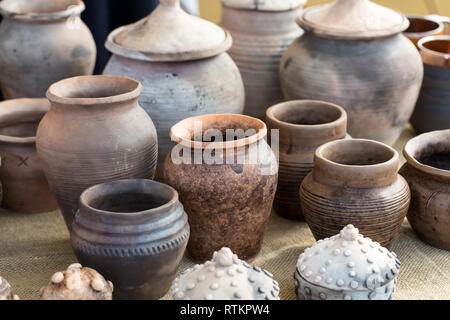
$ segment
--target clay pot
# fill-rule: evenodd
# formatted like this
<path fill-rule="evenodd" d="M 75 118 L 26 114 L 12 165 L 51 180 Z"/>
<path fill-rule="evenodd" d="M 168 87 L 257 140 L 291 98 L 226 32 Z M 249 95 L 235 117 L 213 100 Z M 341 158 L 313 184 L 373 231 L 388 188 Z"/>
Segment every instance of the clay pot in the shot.
<path fill-rule="evenodd" d="M 170 133 L 173 140 L 178 144 L 167 157 L 164 170 L 164 179 L 180 193 L 180 197 L 188 215 L 191 228 L 191 235 L 188 245 L 188 252 L 193 261 L 204 262 L 210 259 L 214 252 L 226 246 L 244 260 L 252 260 L 260 251 L 266 224 L 270 215 L 276 190 L 278 175 L 277 161 L 274 154 L 264 139 L 267 133 L 266 125 L 261 120 L 241 115 L 207 115 L 185 119 L 175 125 Z M 229 130 L 239 130 L 240 128 L 242 133 L 235 136 Z"/>
<path fill-rule="evenodd" d="M 424 16 L 407 16 L 410 23 L 409 27 L 405 30 L 403 34 L 409 39 L 418 47 L 418 41 L 425 37 L 429 36 L 438 35 L 442 35 L 444 31 L 444 24 L 438 20 L 434 19 Z"/>
<path fill-rule="evenodd" d="M 36 140 L 36 133 L 39 123 L 51 107 L 47 99 L 17 99 L 4 101 L 0 103 L 0 153 L 2 160 L 2 164 L 0 167 L 0 178 L 2 182 L 4 192 L 3 203 L 3 207 L 17 212 L 26 213 L 40 213 L 56 210 L 58 206 L 51 192 L 42 167 L 42 162 L 37 153 L 35 144 Z"/>
<path fill-rule="evenodd" d="M 45 97 L 45 92 L 52 83 L 69 77 L 93 74 L 96 57 L 96 46 L 91 33 L 80 17 L 81 12 L 86 8 L 82 0 L 5 0 L 0 2 L 0 13 L 4 18 L 0 26 L 0 83 L 3 96 L 7 99 L 25 97 Z"/>
<path fill-rule="evenodd" d="M 280 77 L 285 100 L 306 99 L 314 99 L 327 101 L 343 106 L 348 114 L 348 132 L 352 137 L 377 140 L 389 144 L 394 144 L 410 118 L 417 100 L 423 77 L 423 66 L 418 52 L 412 43 L 401 34 L 409 25 L 407 18 L 401 14 L 375 4 L 367 0 L 337 0 L 333 4 L 308 8 L 297 20 L 306 33 L 294 42 L 283 56 L 280 66 Z"/>
<path fill-rule="evenodd" d="M 281 57 L 291 43 L 303 33 L 295 22 L 295 18 L 299 15 L 306 0 L 282 1 L 265 1 L 258 4 L 254 1 L 238 1 L 222 0 L 223 5 L 221 25 L 230 32 L 233 38 L 233 45 L 229 51 L 229 53 L 239 67 L 245 86 L 246 97 L 244 114 L 264 120 L 266 108 L 283 101 L 278 71 Z"/>
<path fill-rule="evenodd" d="M 73 217 L 78 208 L 79 196 L 85 189 L 93 185 L 114 180 L 139 178 L 150 179 L 154 176 L 157 156 L 157 138 L 155 128 L 150 118 L 138 104 L 138 98 L 142 89 L 140 83 L 130 78 L 105 76 L 87 76 L 67 79 L 52 85 L 46 94 L 51 103 L 51 109 L 41 121 L 37 134 L 37 150 L 43 161 L 45 173 L 70 231 Z"/>
<path fill-rule="evenodd" d="M 299 100 L 279 104 L 267 109 L 267 125 L 270 131 L 275 129 L 279 130 L 279 176 L 277 192 L 275 197 L 274 206 L 275 211 L 283 217 L 295 220 L 304 220 L 300 205 L 299 192 L 300 186 L 304 178 L 310 173 L 314 166 L 313 162 L 315 149 L 326 142 L 346 138 L 347 115 L 344 109 L 339 106 L 327 102 L 308 100 Z"/>
<path fill-rule="evenodd" d="M 72 246 L 78 259 L 82 264 L 98 270 L 101 274 L 114 283 L 113 299 L 158 299 L 166 294 L 175 278 L 176 272 L 183 256 L 189 236 L 189 228 L 187 216 L 178 198 L 178 193 L 172 188 L 166 185 L 149 180 L 121 180 L 94 186 L 86 190 L 80 197 L 80 209 L 74 222 L 71 237 Z"/>
<path fill-rule="evenodd" d="M 390 247 L 405 218 L 410 202 L 410 192 L 407 182 L 398 174 L 399 164 L 399 155 L 394 149 L 376 141 L 359 139 L 332 141 L 318 148 L 315 154 L 313 171 L 304 180 L 300 189 L 301 203 L 304 216 L 314 236 L 318 240 L 335 235 L 344 227 L 349 224 L 353 224 L 366 236 L 386 247 Z"/>
<path fill-rule="evenodd" d="M 411 189 L 411 205 L 407 217 L 412 227 L 416 233 L 422 240 L 435 247 L 447 250 L 450 250 L 450 232 L 449 234 L 450 223 L 450 130 L 443 130 L 423 134 L 409 141 L 405 147 L 403 153 L 407 161 L 400 171 L 400 172 L 407 180 Z"/>

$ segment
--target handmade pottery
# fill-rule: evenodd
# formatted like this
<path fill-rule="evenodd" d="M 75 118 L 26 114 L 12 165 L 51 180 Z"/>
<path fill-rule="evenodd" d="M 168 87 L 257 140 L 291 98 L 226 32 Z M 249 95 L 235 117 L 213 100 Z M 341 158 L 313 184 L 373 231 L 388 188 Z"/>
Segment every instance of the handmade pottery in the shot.
<path fill-rule="evenodd" d="M 138 178 L 151 179 L 154 175 L 157 157 L 157 137 L 155 128 L 150 118 L 139 105 L 137 100 L 142 90 L 140 83 L 130 78 L 106 76 L 87 76 L 67 79 L 52 85 L 46 94 L 51 103 L 51 109 L 42 120 L 38 129 L 36 146 L 52 191 L 61 209 L 67 225 L 70 230 L 74 214 L 78 209 L 79 196 L 87 188 L 96 184 L 119 179 Z"/>
<path fill-rule="evenodd" d="M 303 36 L 294 41 L 283 56 L 280 66 L 280 77 L 285 100 L 306 99 L 314 99 L 328 101 L 344 107 L 348 114 L 348 133 L 355 138 L 364 138 L 377 140 L 389 144 L 394 144 L 411 116 L 418 97 L 423 77 L 423 66 L 418 52 L 412 43 L 402 33 L 409 25 L 407 18 L 401 14 L 375 4 L 367 0 L 338 0 L 329 5 L 310 7 L 296 20 L 305 31 Z"/>
<path fill-rule="evenodd" d="M 283 217 L 295 220 L 304 220 L 300 205 L 299 192 L 300 186 L 303 180 L 313 169 L 313 159 L 316 148 L 327 142 L 345 138 L 347 125 L 347 115 L 344 109 L 339 106 L 326 102 L 310 100 L 298 100 L 278 104 L 267 110 L 267 125 L 270 131 L 279 129 L 279 175 L 277 191 L 274 203 L 274 210 Z"/>
<path fill-rule="evenodd" d="M 4 99 L 27 97 L 45 97 L 45 92 L 52 83 L 69 77 L 93 74 L 96 57 L 96 46 L 91 33 L 80 17 L 81 12 L 86 8 L 81 0 L 5 0 L 0 2 L 0 14 L 4 17 L 0 27 L 0 85 Z"/>
<path fill-rule="evenodd" d="M 200 265 L 196 265 L 193 269 L 189 269 L 183 272 L 174 282 L 172 286 L 172 295 L 175 300 L 280 300 L 279 295 L 279 285 L 273 278 L 272 274 L 258 267 L 254 267 L 241 260 L 228 248 L 223 248 L 219 251 L 214 253 L 212 260 Z"/>
<path fill-rule="evenodd" d="M 409 27 L 403 33 L 406 37 L 412 41 L 418 47 L 418 41 L 425 37 L 429 36 L 438 35 L 442 35 L 444 32 L 444 24 L 436 19 L 433 19 L 426 16 L 407 16 L 410 23 Z"/>
<path fill-rule="evenodd" d="M 266 125 L 259 119 L 241 115 L 227 115 L 206 115 L 186 119 L 173 126 L 170 133 L 174 142 L 179 143 L 167 157 L 164 170 L 164 179 L 180 193 L 180 197 L 188 215 L 191 228 L 191 235 L 188 245 L 188 253 L 193 260 L 203 262 L 209 259 L 215 251 L 227 246 L 240 257 L 245 260 L 253 259 L 260 251 L 266 224 L 270 215 L 277 184 L 278 174 L 277 162 L 274 154 L 264 139 L 267 133 Z"/>
<path fill-rule="evenodd" d="M 369 238 L 365 238 L 353 225 L 348 225 L 336 235 L 316 243 L 301 254 L 297 263 L 297 268 L 294 276 L 298 300 L 392 300 L 392 295 L 394 291 L 401 263 L 396 257 L 395 253 L 391 252 Z"/>
<path fill-rule="evenodd" d="M 405 218 L 410 202 L 410 192 L 407 182 L 398 174 L 399 164 L 399 154 L 392 148 L 376 141 L 359 139 L 349 139 L 330 142 L 318 148 L 315 154 L 313 171 L 305 178 L 300 189 L 302 211 L 313 234 L 317 240 L 332 236 L 337 233 L 348 224 L 353 224 L 365 235 L 389 249 Z"/>
<path fill-rule="evenodd" d="M 303 33 L 295 22 L 295 18 L 301 13 L 305 0 L 274 1 L 260 0 L 255 1 L 237 0 L 222 0 L 223 7 L 221 25 L 230 32 L 233 38 L 233 45 L 229 51 L 229 53 L 239 67 L 245 86 L 246 97 L 244 114 L 264 120 L 266 108 L 283 100 L 278 71 L 281 57 L 291 43 Z"/>
<path fill-rule="evenodd" d="M 19 300 L 19 297 L 13 293 L 10 285 L 5 279 L 0 276 L 0 301 L 3 300 Z"/>
<path fill-rule="evenodd" d="M 36 140 L 36 132 L 39 124 L 44 115 L 50 110 L 50 104 L 47 99 L 16 99 L 0 102 L 0 153 L 2 161 L 0 168 L 0 179 L 2 182 L 4 193 L 2 206 L 6 208 L 17 212 L 26 213 L 40 213 L 56 210 L 58 206 L 51 192 L 42 167 L 42 162 L 37 153 L 35 144 Z"/>
<path fill-rule="evenodd" d="M 174 279 L 185 250 L 189 236 L 189 228 L 187 216 L 178 198 L 178 193 L 172 188 L 166 185 L 149 180 L 121 180 L 98 185 L 88 189 L 80 196 L 80 209 L 74 222 L 71 237 L 72 246 L 79 261 L 83 264 L 94 268 L 113 281 L 115 286 L 114 299 L 159 299 L 165 295 Z"/>
<path fill-rule="evenodd" d="M 450 130 L 444 130 L 423 134 L 409 141 L 405 147 L 403 152 L 407 162 L 402 168 L 400 172 L 408 182 L 411 190 L 411 205 L 407 217 L 413 229 L 422 240 L 435 247 L 447 250 L 450 250 L 450 161 Z"/>

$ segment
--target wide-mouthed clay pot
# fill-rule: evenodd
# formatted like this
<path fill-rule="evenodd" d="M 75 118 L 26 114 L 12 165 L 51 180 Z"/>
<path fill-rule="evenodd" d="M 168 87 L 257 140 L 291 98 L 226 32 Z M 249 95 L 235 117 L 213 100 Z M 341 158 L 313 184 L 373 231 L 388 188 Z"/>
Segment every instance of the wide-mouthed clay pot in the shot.
<path fill-rule="evenodd" d="M 3 95 L 7 99 L 27 97 L 44 97 L 49 86 L 56 81 L 75 76 L 93 74 L 96 58 L 96 46 L 92 35 L 87 26 L 81 21 L 80 14 L 86 8 L 82 0 L 5 0 L 0 2 L 0 14 L 4 17 L 0 27 L 0 84 Z"/>
<path fill-rule="evenodd" d="M 428 36 L 441 35 L 444 33 L 444 24 L 438 20 L 425 16 L 407 16 L 410 23 L 409 27 L 402 33 L 418 47 L 418 41 Z"/>
<path fill-rule="evenodd" d="M 49 186 L 42 167 L 42 162 L 36 151 L 36 131 L 41 120 L 50 108 L 50 104 L 47 99 L 16 99 L 0 102 L 0 154 L 2 161 L 0 168 L 0 178 L 3 188 L 3 207 L 17 212 L 26 213 L 40 213 L 56 210 L 58 206 L 54 198 Z"/>
<path fill-rule="evenodd" d="M 435 247 L 447 250 L 450 250 L 450 143 L 450 130 L 443 130 L 423 134 L 409 141 L 405 147 L 403 152 L 407 162 L 402 168 L 400 172 L 408 182 L 411 190 L 411 205 L 409 209 L 407 217 L 413 229 L 422 240 Z"/>
<path fill-rule="evenodd" d="M 274 203 L 274 210 L 283 217 L 295 220 L 304 220 L 303 215 L 301 211 L 299 193 L 300 186 L 304 178 L 310 173 L 313 168 L 314 153 L 317 147 L 330 141 L 345 138 L 347 126 L 347 114 L 342 107 L 326 102 L 310 100 L 298 100 L 278 104 L 267 110 L 267 125 L 269 130 L 279 130 L 279 175 L 277 191 Z"/>
<path fill-rule="evenodd" d="M 306 33 L 292 43 L 283 56 L 280 66 L 280 77 L 285 100 L 310 99 L 328 101 L 344 107 L 348 114 L 348 133 L 355 138 L 373 139 L 391 145 L 395 143 L 408 121 L 416 104 L 423 78 L 423 66 L 418 51 L 411 42 L 401 34 L 410 24 L 405 16 L 366 0 L 338 0 L 331 4 L 309 8 L 296 20 Z"/>
<path fill-rule="evenodd" d="M 384 144 L 372 140 L 356 139 L 349 139 L 330 142 L 318 148 L 315 154 L 313 171 L 304 180 L 300 190 L 302 210 L 306 220 L 314 236 L 317 240 L 335 235 L 346 225 L 351 224 L 356 227 L 366 236 L 386 247 L 390 247 L 404 220 L 410 203 L 410 192 L 407 182 L 398 174 L 399 164 L 399 155 L 394 149 Z"/>
<path fill-rule="evenodd" d="M 156 130 L 151 119 L 139 105 L 138 100 L 142 87 L 140 83 L 130 78 L 107 76 L 85 76 L 67 79 L 53 84 L 46 94 L 51 103 L 51 109 L 41 121 L 37 134 L 37 150 L 43 161 L 44 169 L 52 191 L 61 209 L 67 225 L 70 231 L 73 217 L 78 209 L 79 196 L 87 188 L 93 185 L 119 179 L 153 179 L 157 158 L 157 137 Z"/>
<path fill-rule="evenodd" d="M 206 115 L 186 119 L 173 126 L 170 133 L 174 142 L 178 143 L 167 157 L 164 169 L 164 179 L 180 193 L 180 197 L 188 215 L 191 228 L 191 235 L 188 245 L 188 253 L 193 260 L 200 262 L 208 261 L 214 252 L 226 246 L 244 260 L 251 260 L 260 252 L 266 224 L 270 215 L 277 185 L 278 173 L 278 165 L 274 154 L 265 140 L 267 129 L 265 123 L 255 118 L 241 115 Z"/>
<path fill-rule="evenodd" d="M 121 180 L 98 185 L 88 189 L 80 196 L 80 209 L 75 218 L 71 235 L 71 242 L 78 260 L 84 265 L 95 269 L 114 283 L 113 299 L 132 299 L 147 300 L 160 298 L 166 294 L 175 278 L 176 272 L 183 256 L 189 236 L 189 230 L 188 219 L 178 198 L 178 193 L 169 186 L 149 180 Z"/>
<path fill-rule="evenodd" d="M 238 66 L 244 82 L 246 97 L 244 114 L 264 120 L 267 108 L 284 100 L 282 94 L 279 77 L 279 66 L 282 55 L 293 41 L 301 35 L 302 31 L 295 22 L 296 17 L 300 15 L 306 0 L 289 0 L 285 1 L 263 0 L 222 0 L 223 7 L 221 25 L 230 32 L 233 38 L 233 44 L 229 53 Z"/>

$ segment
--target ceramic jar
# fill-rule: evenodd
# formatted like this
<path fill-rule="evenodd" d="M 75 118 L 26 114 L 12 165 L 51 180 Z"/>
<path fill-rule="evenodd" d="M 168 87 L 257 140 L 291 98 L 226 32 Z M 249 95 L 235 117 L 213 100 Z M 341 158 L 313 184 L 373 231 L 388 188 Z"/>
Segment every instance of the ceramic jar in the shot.
<path fill-rule="evenodd" d="M 412 43 L 401 34 L 409 25 L 407 18 L 401 14 L 375 4 L 367 0 L 338 0 L 329 5 L 308 8 L 297 20 L 300 26 L 305 30 L 305 34 L 294 42 L 283 55 L 280 66 L 280 77 L 285 100 L 306 99 L 314 99 L 328 101 L 344 107 L 348 114 L 348 132 L 352 137 L 377 140 L 389 144 L 394 144 L 411 116 L 418 97 L 423 77 L 423 66 L 418 52 Z"/>
<path fill-rule="evenodd" d="M 313 159 L 316 148 L 327 142 L 345 138 L 347 126 L 347 115 L 344 109 L 339 106 L 326 102 L 310 100 L 299 100 L 282 103 L 273 106 L 267 110 L 267 125 L 270 131 L 279 129 L 279 177 L 277 190 L 274 203 L 274 210 L 283 217 L 295 220 L 303 220 L 300 204 L 299 191 L 302 181 L 313 169 Z"/>
<path fill-rule="evenodd" d="M 304 179 L 300 191 L 302 209 L 306 220 L 314 236 L 317 240 L 332 236 L 337 233 L 348 224 L 352 224 L 364 234 L 385 247 L 390 247 L 404 220 L 410 203 L 410 192 L 407 182 L 398 174 L 399 164 L 399 154 L 392 148 L 376 141 L 359 139 L 349 139 L 330 142 L 318 148 L 315 154 L 313 171 Z"/>
<path fill-rule="evenodd" d="M 291 43 L 303 33 L 294 20 L 301 12 L 306 0 L 271 1 L 222 0 L 222 20 L 221 25 L 230 32 L 233 38 L 233 45 L 229 51 L 229 53 L 239 67 L 245 86 L 246 97 L 244 114 L 264 120 L 266 108 L 283 101 L 278 70 L 281 57 Z"/>
<path fill-rule="evenodd" d="M 13 293 L 12 289 L 10 285 L 5 279 L 0 276 L 0 301 L 9 300 L 19 300 L 19 297 Z"/>
<path fill-rule="evenodd" d="M 180 193 L 181 200 L 189 217 L 191 235 L 188 245 L 188 253 L 194 261 L 203 262 L 208 260 L 214 252 L 224 247 L 228 247 L 244 260 L 250 260 L 256 257 L 261 248 L 266 224 L 270 215 L 277 185 L 278 173 L 277 161 L 274 154 L 264 139 L 267 133 L 266 125 L 261 120 L 243 115 L 206 115 L 186 119 L 173 126 L 170 133 L 174 142 L 178 143 L 166 159 L 163 178 Z"/>
<path fill-rule="evenodd" d="M 72 246 L 80 263 L 98 270 L 101 274 L 114 283 L 114 299 L 122 299 L 142 300 L 159 299 L 165 295 L 174 279 L 185 250 L 189 236 L 189 227 L 186 214 L 178 198 L 178 193 L 172 188 L 166 185 L 149 180 L 121 180 L 98 185 L 88 189 L 80 196 L 80 209 L 76 216 L 73 226 L 71 237 Z"/>
<path fill-rule="evenodd" d="M 36 151 L 36 131 L 41 120 L 50 108 L 50 104 L 47 99 L 14 99 L 0 102 L 0 153 L 2 161 L 0 168 L 0 179 L 2 182 L 4 193 L 2 206 L 6 208 L 21 213 L 40 213 L 56 210 L 58 206 L 51 192 L 42 167 L 42 162 Z"/>
<path fill-rule="evenodd" d="M 444 32 L 444 24 L 436 19 L 431 18 L 426 16 L 407 16 L 410 23 L 409 27 L 405 30 L 403 34 L 411 40 L 417 47 L 418 45 L 418 41 L 427 36 L 442 35 Z"/>
<path fill-rule="evenodd" d="M 411 205 L 407 217 L 412 227 L 416 233 L 422 240 L 435 247 L 450 251 L 450 232 L 449 234 L 450 223 L 450 130 L 443 130 L 423 134 L 409 141 L 405 147 L 403 152 L 407 162 L 402 168 L 400 172 L 408 181 L 411 191 Z"/>
<path fill-rule="evenodd" d="M 157 157 L 157 138 L 156 131 L 151 119 L 139 105 L 138 100 L 142 87 L 138 81 L 124 77 L 100 76 L 85 76 L 63 80 L 52 85 L 46 94 L 52 107 L 42 120 L 38 129 L 36 146 L 52 191 L 62 211 L 68 228 L 71 229 L 73 217 L 78 209 L 79 196 L 87 188 L 96 184 L 119 179 L 138 178 L 151 179 L 154 175 Z"/>
<path fill-rule="evenodd" d="M 80 17 L 81 12 L 86 8 L 82 0 L 39 0 L 27 1 L 5 0 L 0 2 L 0 14 L 4 17 L 0 27 L 0 85 L 4 99 L 27 97 L 45 97 L 45 92 L 52 83 L 69 77 L 93 74 L 96 58 L 96 46 L 91 33 Z"/>

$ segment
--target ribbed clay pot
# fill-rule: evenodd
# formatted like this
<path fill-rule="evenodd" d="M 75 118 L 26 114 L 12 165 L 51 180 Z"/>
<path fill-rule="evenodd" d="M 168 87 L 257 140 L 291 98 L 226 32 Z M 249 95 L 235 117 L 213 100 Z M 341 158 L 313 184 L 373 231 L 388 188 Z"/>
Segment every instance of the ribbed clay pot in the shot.
<path fill-rule="evenodd" d="M 166 185 L 149 180 L 121 180 L 94 186 L 86 190 L 80 197 L 80 209 L 75 218 L 71 235 L 71 243 L 79 262 L 84 265 L 94 268 L 114 284 L 113 299 L 144 300 L 159 299 L 167 293 L 174 279 L 185 250 L 189 236 L 189 228 L 187 216 L 178 198 L 178 193 L 172 188 Z"/>
<path fill-rule="evenodd" d="M 345 138 L 347 126 L 347 114 L 342 107 L 326 102 L 310 100 L 298 100 L 278 104 L 268 109 L 266 122 L 270 131 L 279 129 L 279 175 L 277 192 L 275 197 L 274 208 L 279 215 L 286 218 L 296 220 L 304 220 L 300 205 L 299 191 L 302 181 L 313 169 L 314 153 L 317 147 L 330 141 Z"/>
<path fill-rule="evenodd" d="M 54 84 L 48 89 L 47 96 L 51 103 L 51 109 L 41 121 L 37 134 L 37 150 L 43 161 L 45 173 L 63 214 L 69 230 L 78 207 L 79 196 L 87 188 L 96 184 L 121 179 L 153 179 L 157 157 L 157 137 L 155 128 L 150 118 L 138 104 L 138 98 L 142 89 L 140 83 L 130 78 L 105 76 L 86 76 L 67 79 Z"/>
<path fill-rule="evenodd" d="M 408 182 L 411 190 L 411 205 L 408 212 L 407 218 L 415 232 L 422 240 L 435 247 L 447 250 L 450 250 L 450 143 L 450 130 L 443 130 L 423 134 L 409 141 L 405 147 L 403 152 L 407 162 L 402 168 L 400 172 Z"/>
<path fill-rule="evenodd" d="M 82 0 L 5 0 L 0 2 L 0 13 L 4 18 L 0 26 L 0 86 L 5 99 L 28 97 L 44 97 L 49 86 L 56 81 L 75 76 L 93 74 L 96 58 L 96 46 L 91 33 L 80 17 L 81 12 L 86 8 Z"/>
<path fill-rule="evenodd" d="M 398 232 L 405 217 L 410 203 L 410 192 L 407 182 L 398 174 L 399 164 L 399 155 L 394 149 L 377 141 L 358 139 L 349 139 L 330 142 L 318 148 L 315 154 L 313 171 L 304 179 L 300 191 L 302 209 L 306 220 L 314 236 L 317 240 L 332 236 L 337 233 L 348 224 L 352 224 L 368 237 L 384 246 L 389 248 Z"/>
<path fill-rule="evenodd" d="M 444 24 L 436 19 L 431 18 L 426 16 L 407 16 L 410 23 L 409 27 L 402 33 L 418 47 L 418 41 L 428 36 L 441 35 L 444 33 Z"/>
<path fill-rule="evenodd" d="M 167 157 L 164 170 L 164 179 L 180 193 L 180 197 L 188 215 L 191 228 L 191 235 L 188 245 L 188 253 L 193 260 L 203 262 L 209 259 L 215 251 L 227 246 L 243 260 L 252 260 L 260 251 L 266 224 L 270 215 L 277 185 L 278 171 L 277 161 L 274 154 L 264 139 L 267 133 L 266 125 L 258 119 L 240 115 L 206 115 L 185 119 L 171 128 L 171 138 L 178 144 Z M 242 134 L 235 137 L 227 134 L 227 129 L 236 130 L 242 129 Z M 215 130 L 215 135 L 207 136 Z"/>
<path fill-rule="evenodd" d="M 50 109 L 50 105 L 47 99 L 16 99 L 4 101 L 0 103 L 0 153 L 2 161 L 0 168 L 0 178 L 2 182 L 4 194 L 2 206 L 6 208 L 21 213 L 40 213 L 56 210 L 58 206 L 51 192 L 42 167 L 42 162 L 36 151 L 36 131 L 41 120 Z"/>

